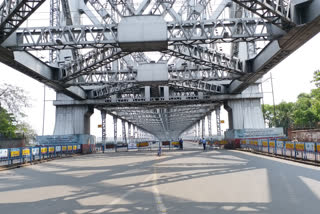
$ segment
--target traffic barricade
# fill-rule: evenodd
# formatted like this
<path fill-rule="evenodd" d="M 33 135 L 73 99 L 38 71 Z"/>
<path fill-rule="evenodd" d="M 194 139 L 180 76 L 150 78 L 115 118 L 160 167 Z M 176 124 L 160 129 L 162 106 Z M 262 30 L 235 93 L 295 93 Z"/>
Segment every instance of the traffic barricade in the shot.
<path fill-rule="evenodd" d="M 8 161 L 9 156 L 9 152 L 8 149 L 0 149 L 0 162 L 4 162 Z"/>
<path fill-rule="evenodd" d="M 316 161 L 316 143 L 312 142 L 306 142 L 305 145 L 305 159 L 310 160 Z"/>
<path fill-rule="evenodd" d="M 145 150 L 150 150 L 151 148 L 149 142 L 141 142 L 137 143 L 137 145 L 138 151 Z"/>
<path fill-rule="evenodd" d="M 294 157 L 295 149 L 295 147 L 294 142 L 288 141 L 286 143 L 285 141 L 284 151 L 284 155 L 290 157 Z"/>
<path fill-rule="evenodd" d="M 22 162 L 24 162 L 28 161 L 32 162 L 32 148 L 30 147 L 24 147 L 26 148 L 22 148 Z"/>

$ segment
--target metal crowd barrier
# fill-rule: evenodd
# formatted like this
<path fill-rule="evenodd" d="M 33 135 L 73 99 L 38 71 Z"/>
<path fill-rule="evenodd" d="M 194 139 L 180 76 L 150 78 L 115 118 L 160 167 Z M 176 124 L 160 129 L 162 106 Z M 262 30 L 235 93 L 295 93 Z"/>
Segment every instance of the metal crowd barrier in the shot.
<path fill-rule="evenodd" d="M 241 140 L 240 145 L 241 149 L 263 152 L 276 155 L 288 157 L 296 159 L 307 160 L 316 162 L 320 162 L 320 143 L 314 142 L 301 142 L 287 141 L 275 139 L 245 139 Z"/>
<path fill-rule="evenodd" d="M 4 149 L 0 149 L 0 165 L 11 165 L 13 164 L 30 162 L 31 163 L 38 160 L 47 159 L 58 157 L 66 156 L 77 153 L 81 153 L 81 144 L 69 144 L 65 145 L 51 145 L 31 147 L 11 148 Z"/>

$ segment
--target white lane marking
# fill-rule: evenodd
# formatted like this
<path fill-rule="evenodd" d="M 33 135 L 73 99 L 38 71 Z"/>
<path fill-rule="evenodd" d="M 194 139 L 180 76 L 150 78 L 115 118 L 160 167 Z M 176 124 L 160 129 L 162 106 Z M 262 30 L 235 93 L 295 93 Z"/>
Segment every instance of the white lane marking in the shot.
<path fill-rule="evenodd" d="M 157 171 L 155 167 L 154 166 L 153 183 L 153 192 L 157 208 L 159 214 L 167 214 L 167 209 L 164 204 L 162 200 L 161 196 L 157 187 Z"/>

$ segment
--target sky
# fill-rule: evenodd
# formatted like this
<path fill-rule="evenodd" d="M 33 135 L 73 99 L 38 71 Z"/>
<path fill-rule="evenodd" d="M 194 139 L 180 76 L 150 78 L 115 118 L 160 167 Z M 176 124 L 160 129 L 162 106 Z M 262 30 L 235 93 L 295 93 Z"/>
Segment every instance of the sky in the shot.
<path fill-rule="evenodd" d="M 272 73 L 273 79 L 275 102 L 276 104 L 282 101 L 290 102 L 294 102 L 299 94 L 304 92 L 309 93 L 312 88 L 315 88 L 313 83 L 309 83 L 312 79 L 314 70 L 320 69 L 320 56 L 318 53 L 320 49 L 320 33 L 303 46 L 284 60 L 263 77 L 263 87 L 264 97 L 263 102 L 267 104 L 272 104 L 272 98 L 270 76 L 270 72 Z M 42 134 L 44 97 L 44 85 L 33 79 L 7 66 L 0 63 L 0 74 L 1 76 L 0 83 L 7 83 L 21 87 L 27 92 L 30 99 L 31 107 L 25 110 L 27 117 L 23 119 L 30 124 L 40 136 Z M 55 122 L 55 108 L 52 104 L 52 102 L 55 98 L 55 92 L 46 86 L 44 135 L 52 135 Z M 101 129 L 97 128 L 99 123 L 101 124 L 100 112 L 97 109 L 91 117 L 91 134 L 98 136 L 101 136 Z M 49 14 L 40 10 L 39 14 L 33 15 L 28 19 L 40 25 L 46 25 L 47 21 L 45 17 Z M 107 136 L 113 136 L 113 131 L 112 118 L 107 116 Z M 221 120 L 228 121 L 226 112 L 222 110 Z M 222 129 L 224 130 L 228 128 L 226 124 L 222 124 Z M 118 123 L 119 128 L 118 133 L 121 133 L 120 128 L 122 124 Z M 28 20 L 23 26 L 30 26 Z M 215 124 L 215 119 L 213 116 L 213 127 Z M 215 128 L 213 128 L 213 133 L 215 133 Z"/>

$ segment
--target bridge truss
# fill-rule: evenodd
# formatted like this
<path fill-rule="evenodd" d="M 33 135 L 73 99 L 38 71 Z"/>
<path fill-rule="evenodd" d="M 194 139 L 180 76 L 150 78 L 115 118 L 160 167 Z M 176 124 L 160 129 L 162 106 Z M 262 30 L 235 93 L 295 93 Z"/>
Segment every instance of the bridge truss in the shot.
<path fill-rule="evenodd" d="M 227 100 L 240 99 L 258 99 L 262 96 L 259 92 L 247 94 L 242 93 L 276 65 L 320 31 L 320 2 L 315 0 L 199 0 L 82 0 L 78 1 L 66 0 L 2 0 L 0 8 L 0 61 L 46 84 L 58 92 L 69 96 L 73 100 L 57 100 L 54 105 L 88 105 L 121 119 L 160 139 L 175 139 L 209 115 L 211 125 L 211 113 L 215 110 L 219 119 L 220 106 Z M 44 26 L 27 26 L 23 24 L 32 14 L 36 15 L 38 10 L 47 11 L 50 25 Z M 221 126 L 217 123 L 218 135 Z M 240 51 L 241 47 L 246 47 L 245 51 Z M 39 58 L 39 53 L 45 57 Z"/>

